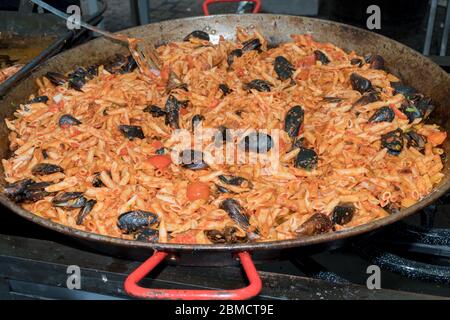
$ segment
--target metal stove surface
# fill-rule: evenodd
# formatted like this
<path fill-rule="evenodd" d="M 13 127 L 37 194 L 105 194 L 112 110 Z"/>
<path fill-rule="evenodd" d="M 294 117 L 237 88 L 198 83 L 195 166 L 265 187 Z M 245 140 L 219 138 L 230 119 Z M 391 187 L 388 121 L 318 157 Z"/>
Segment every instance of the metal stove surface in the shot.
<path fill-rule="evenodd" d="M 448 236 L 450 224 L 450 205 L 445 198 L 425 212 L 380 231 L 363 241 L 355 242 L 338 249 L 306 257 L 293 255 L 290 260 L 258 264 L 257 268 L 263 281 L 263 290 L 257 299 L 437 299 L 450 297 L 450 249 Z M 86 248 L 66 237 L 33 224 L 1 207 L 2 222 L 0 226 L 0 298 L 17 299 L 117 299 L 128 298 L 123 290 L 123 282 L 127 275 L 138 266 L 139 262 L 125 260 L 100 254 Z M 240 267 L 215 268 L 163 265 L 151 274 L 152 279 L 145 279 L 143 285 L 166 288 L 220 288 L 225 289 L 241 287 L 245 282 Z M 82 286 L 80 290 L 68 290 L 66 284 L 68 276 L 66 268 L 70 265 L 78 265 L 81 269 Z M 366 273 L 369 265 L 378 265 L 381 270 L 381 289 L 368 290 L 366 282 L 371 273 Z M 424 224 L 426 233 L 422 233 Z"/>

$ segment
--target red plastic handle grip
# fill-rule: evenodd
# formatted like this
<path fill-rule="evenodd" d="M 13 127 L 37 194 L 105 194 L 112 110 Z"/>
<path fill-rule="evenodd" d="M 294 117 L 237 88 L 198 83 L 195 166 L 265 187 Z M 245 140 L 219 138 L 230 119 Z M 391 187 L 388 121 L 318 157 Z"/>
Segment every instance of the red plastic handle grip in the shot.
<path fill-rule="evenodd" d="M 262 290 L 262 282 L 260 278 L 249 253 L 245 252 L 241 252 L 237 253 L 249 281 L 249 285 L 243 288 L 231 290 L 193 290 L 163 289 L 143 288 L 137 284 L 168 255 L 168 253 L 156 251 L 153 255 L 128 276 L 124 284 L 125 290 L 130 296 L 149 299 L 171 299 L 194 300 L 239 300 L 248 299 L 257 295 Z"/>
<path fill-rule="evenodd" d="M 232 2 L 242 2 L 242 0 L 205 0 L 202 6 L 205 17 L 206 16 L 210 15 L 209 13 L 208 6 L 213 3 Z M 255 4 L 255 6 L 252 12 L 253 13 L 258 13 L 261 7 L 261 1 L 259 0 L 246 0 L 249 2 L 254 2 Z"/>

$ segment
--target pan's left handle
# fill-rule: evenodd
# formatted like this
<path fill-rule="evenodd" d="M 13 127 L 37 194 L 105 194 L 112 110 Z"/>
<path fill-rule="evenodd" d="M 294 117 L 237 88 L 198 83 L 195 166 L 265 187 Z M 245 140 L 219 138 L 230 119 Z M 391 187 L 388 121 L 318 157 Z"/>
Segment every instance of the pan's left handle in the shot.
<path fill-rule="evenodd" d="M 262 290 L 262 282 L 260 278 L 249 253 L 247 252 L 241 252 L 237 253 L 249 281 L 249 285 L 247 287 L 231 290 L 196 290 L 174 289 L 163 289 L 145 288 L 138 285 L 139 282 L 161 262 L 165 259 L 168 253 L 164 252 L 156 251 L 153 255 L 128 276 L 124 284 L 125 290 L 130 296 L 148 299 L 171 299 L 194 300 L 239 300 L 248 299 L 257 295 Z"/>

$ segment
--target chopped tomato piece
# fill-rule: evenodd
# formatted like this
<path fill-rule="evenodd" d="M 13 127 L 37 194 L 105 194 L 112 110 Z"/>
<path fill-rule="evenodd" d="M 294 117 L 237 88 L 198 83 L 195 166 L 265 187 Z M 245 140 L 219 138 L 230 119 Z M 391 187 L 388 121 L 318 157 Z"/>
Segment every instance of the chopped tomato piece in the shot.
<path fill-rule="evenodd" d="M 192 69 L 194 66 L 194 60 L 192 56 L 191 55 L 187 55 L 186 57 L 188 68 L 188 69 Z"/>
<path fill-rule="evenodd" d="M 217 107 L 217 106 L 220 102 L 220 100 L 218 99 L 213 99 L 210 105 L 210 108 L 214 108 Z"/>
<path fill-rule="evenodd" d="M 194 201 L 200 199 L 208 200 L 210 192 L 208 184 L 203 182 L 197 181 L 199 182 L 194 182 L 190 183 L 187 187 L 187 197 L 190 201 Z"/>
<path fill-rule="evenodd" d="M 428 141 L 432 143 L 435 146 L 441 145 L 445 140 L 447 136 L 447 133 L 445 132 L 440 131 L 437 131 L 433 132 L 427 136 Z"/>
<path fill-rule="evenodd" d="M 157 150 L 163 147 L 163 146 L 162 142 L 158 140 L 154 140 L 151 144 L 152 147 Z"/>
<path fill-rule="evenodd" d="M 176 235 L 169 241 L 173 243 L 188 244 L 194 244 L 198 241 L 196 241 L 196 236 L 198 232 L 199 231 L 193 230 L 192 230 L 179 234 Z"/>
<path fill-rule="evenodd" d="M 172 161 L 171 162 L 171 157 L 168 155 L 156 155 L 149 158 L 150 165 L 151 164 L 160 170 L 164 169 L 170 165 Z"/>
<path fill-rule="evenodd" d="M 296 66 L 297 68 L 302 67 L 309 67 L 313 65 L 315 65 L 316 60 L 315 55 L 310 55 L 303 58 L 296 63 Z"/>
<path fill-rule="evenodd" d="M 119 155 L 124 156 L 124 155 L 128 155 L 128 149 L 124 147 L 125 148 L 123 148 L 119 151 Z"/>
<path fill-rule="evenodd" d="M 187 108 L 182 108 L 184 107 L 180 108 L 180 114 L 183 115 L 187 114 L 188 112 Z"/>
<path fill-rule="evenodd" d="M 164 66 L 162 69 L 160 74 L 162 79 L 164 82 L 168 81 L 170 73 L 170 69 L 169 66 Z"/>

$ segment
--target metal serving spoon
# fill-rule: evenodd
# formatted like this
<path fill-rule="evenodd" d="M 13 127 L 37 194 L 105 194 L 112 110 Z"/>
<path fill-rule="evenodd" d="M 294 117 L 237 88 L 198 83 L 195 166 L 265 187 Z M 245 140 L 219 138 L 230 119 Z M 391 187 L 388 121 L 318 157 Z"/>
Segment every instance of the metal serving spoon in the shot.
<path fill-rule="evenodd" d="M 131 38 L 124 35 L 111 33 L 91 25 L 83 21 L 72 21 L 68 15 L 40 0 L 29 0 L 32 2 L 47 10 L 57 16 L 67 21 L 69 21 L 82 27 L 100 34 L 104 36 L 121 42 L 126 43 L 141 72 L 148 77 L 153 77 L 160 72 L 162 64 L 157 54 L 154 46 L 151 42 L 136 38 Z M 169 91 L 184 85 L 174 72 L 170 72 L 166 90 Z"/>

